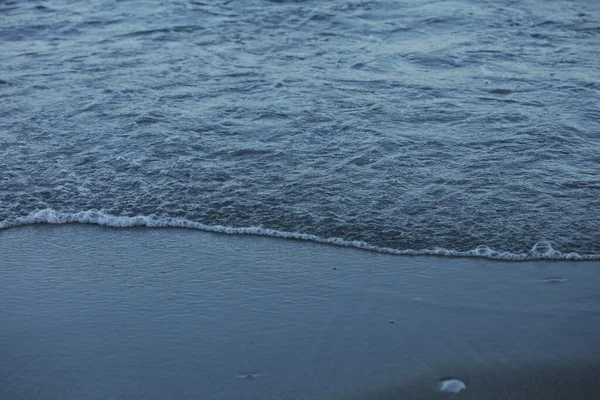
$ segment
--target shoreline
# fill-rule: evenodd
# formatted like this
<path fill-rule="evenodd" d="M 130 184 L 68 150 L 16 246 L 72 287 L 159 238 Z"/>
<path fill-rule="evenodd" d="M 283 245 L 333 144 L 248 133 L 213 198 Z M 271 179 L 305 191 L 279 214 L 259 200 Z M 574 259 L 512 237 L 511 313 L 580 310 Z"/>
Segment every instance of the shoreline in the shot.
<path fill-rule="evenodd" d="M 375 245 L 359 240 L 349 240 L 333 237 L 322 237 L 311 234 L 278 230 L 253 226 L 247 227 L 231 227 L 219 225 L 209 225 L 180 218 L 169 217 L 159 218 L 152 216 L 136 216 L 132 217 L 118 216 L 103 213 L 97 210 L 90 210 L 73 213 L 64 213 L 55 211 L 51 209 L 43 209 L 27 215 L 0 222 L 0 232 L 18 227 L 46 225 L 69 225 L 80 224 L 122 229 L 150 228 L 187 229 L 196 230 L 208 233 L 224 234 L 238 236 L 254 236 L 296 240 L 356 249 L 391 255 L 448 257 L 463 258 L 479 258 L 492 260 L 511 261 L 600 261 L 600 254 L 579 254 L 575 252 L 561 252 L 554 249 L 549 241 L 543 240 L 539 241 L 527 252 L 516 253 L 495 250 L 482 243 L 473 249 L 467 250 L 448 249 L 441 247 L 418 249 L 399 249 Z"/>
<path fill-rule="evenodd" d="M 552 400 L 564 398 L 564 393 L 581 393 L 581 386 L 599 394 L 600 340 L 596 335 L 600 326 L 600 262 L 542 261 L 516 262 L 473 258 L 429 257 L 402 257 L 337 246 L 257 236 L 233 236 L 187 229 L 117 229 L 81 224 L 21 226 L 0 233 L 0 320 L 5 328 L 0 330 L 0 350 L 6 362 L 0 366 L 0 397 L 12 398 L 167 399 L 346 399 L 438 398 L 448 396 L 431 389 L 443 375 L 464 379 L 468 388 L 456 398 L 494 398 L 495 394 L 521 399 L 532 399 L 529 388 Z M 556 378 L 570 371 L 579 378 L 565 381 Z"/>

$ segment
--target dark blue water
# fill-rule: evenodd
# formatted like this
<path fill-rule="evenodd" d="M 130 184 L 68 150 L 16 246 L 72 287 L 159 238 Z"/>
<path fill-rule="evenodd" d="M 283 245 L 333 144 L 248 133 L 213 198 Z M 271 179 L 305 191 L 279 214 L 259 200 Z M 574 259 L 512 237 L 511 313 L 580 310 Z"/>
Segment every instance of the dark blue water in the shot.
<path fill-rule="evenodd" d="M 376 1 L 94 1 L 55 1 L 0 1 L 0 229 L 27 223 L 76 221 L 112 225 L 184 226 L 219 231 L 294 237 L 399 253 L 426 253 L 518 259 L 531 258 L 600 258 L 600 3 L 593 1 L 540 0 Z"/>

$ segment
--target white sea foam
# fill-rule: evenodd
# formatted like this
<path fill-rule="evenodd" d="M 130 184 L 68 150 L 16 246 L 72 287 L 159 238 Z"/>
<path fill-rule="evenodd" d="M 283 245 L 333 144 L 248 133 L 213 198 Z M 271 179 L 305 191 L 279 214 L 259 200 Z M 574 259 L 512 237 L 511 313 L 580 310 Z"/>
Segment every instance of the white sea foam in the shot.
<path fill-rule="evenodd" d="M 80 223 L 120 228 L 137 227 L 164 228 L 184 228 L 235 235 L 253 235 L 310 241 L 320 243 L 361 249 L 389 254 L 418 256 L 419 255 L 457 257 L 475 257 L 502 260 L 518 261 L 535 260 L 600 260 L 600 254 L 581 255 L 575 252 L 563 253 L 552 248 L 550 242 L 544 241 L 537 242 L 528 253 L 516 253 L 495 251 L 484 245 L 479 246 L 473 250 L 463 251 L 441 248 L 415 250 L 411 249 L 397 249 L 377 246 L 361 241 L 350 241 L 339 238 L 325 238 L 314 235 L 295 232 L 289 232 L 259 227 L 231 227 L 219 225 L 207 225 L 182 218 L 165 217 L 152 215 L 146 216 L 113 216 L 94 209 L 73 213 L 64 213 L 49 209 L 42 209 L 25 216 L 13 218 L 0 222 L 0 230 L 24 225 L 39 224 L 57 224 Z"/>

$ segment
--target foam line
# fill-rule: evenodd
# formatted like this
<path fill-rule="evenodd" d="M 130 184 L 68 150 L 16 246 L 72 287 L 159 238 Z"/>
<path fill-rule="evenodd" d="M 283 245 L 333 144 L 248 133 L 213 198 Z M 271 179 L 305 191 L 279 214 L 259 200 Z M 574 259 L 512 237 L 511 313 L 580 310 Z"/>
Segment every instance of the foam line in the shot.
<path fill-rule="evenodd" d="M 349 241 L 339 238 L 325 238 L 314 235 L 295 232 L 290 232 L 258 227 L 231 227 L 219 225 L 207 225 L 181 218 L 149 216 L 138 216 L 130 217 L 109 215 L 97 210 L 90 210 L 72 213 L 64 213 L 49 209 L 42 209 L 25 216 L 13 218 L 0 222 L 0 230 L 18 226 L 36 224 L 57 224 L 80 223 L 119 228 L 138 227 L 163 228 L 184 228 L 235 235 L 252 235 L 301 240 L 360 249 L 389 254 L 419 256 L 417 255 L 455 257 L 472 257 L 513 261 L 542 260 L 600 260 L 600 254 L 581 255 L 575 252 L 563 253 L 553 249 L 549 242 L 543 241 L 536 243 L 528 253 L 516 253 L 495 251 L 484 245 L 479 246 L 473 250 L 463 251 L 441 248 L 415 250 L 411 249 L 398 249 L 376 246 L 360 241 Z"/>

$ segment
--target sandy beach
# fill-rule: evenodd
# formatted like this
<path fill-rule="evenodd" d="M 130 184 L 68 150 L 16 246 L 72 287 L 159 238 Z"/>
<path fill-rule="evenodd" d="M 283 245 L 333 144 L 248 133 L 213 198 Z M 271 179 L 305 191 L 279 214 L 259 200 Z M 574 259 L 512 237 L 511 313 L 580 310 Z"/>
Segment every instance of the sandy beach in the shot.
<path fill-rule="evenodd" d="M 600 262 L 504 262 L 481 259 L 395 256 L 299 241 L 247 236 L 231 236 L 184 229 L 117 229 L 86 225 L 35 225 L 0 231 L 0 399 L 354 399 L 591 399 L 600 396 Z M 468 388 L 457 395 L 437 392 L 437 381 L 444 377 L 460 378 Z"/>

